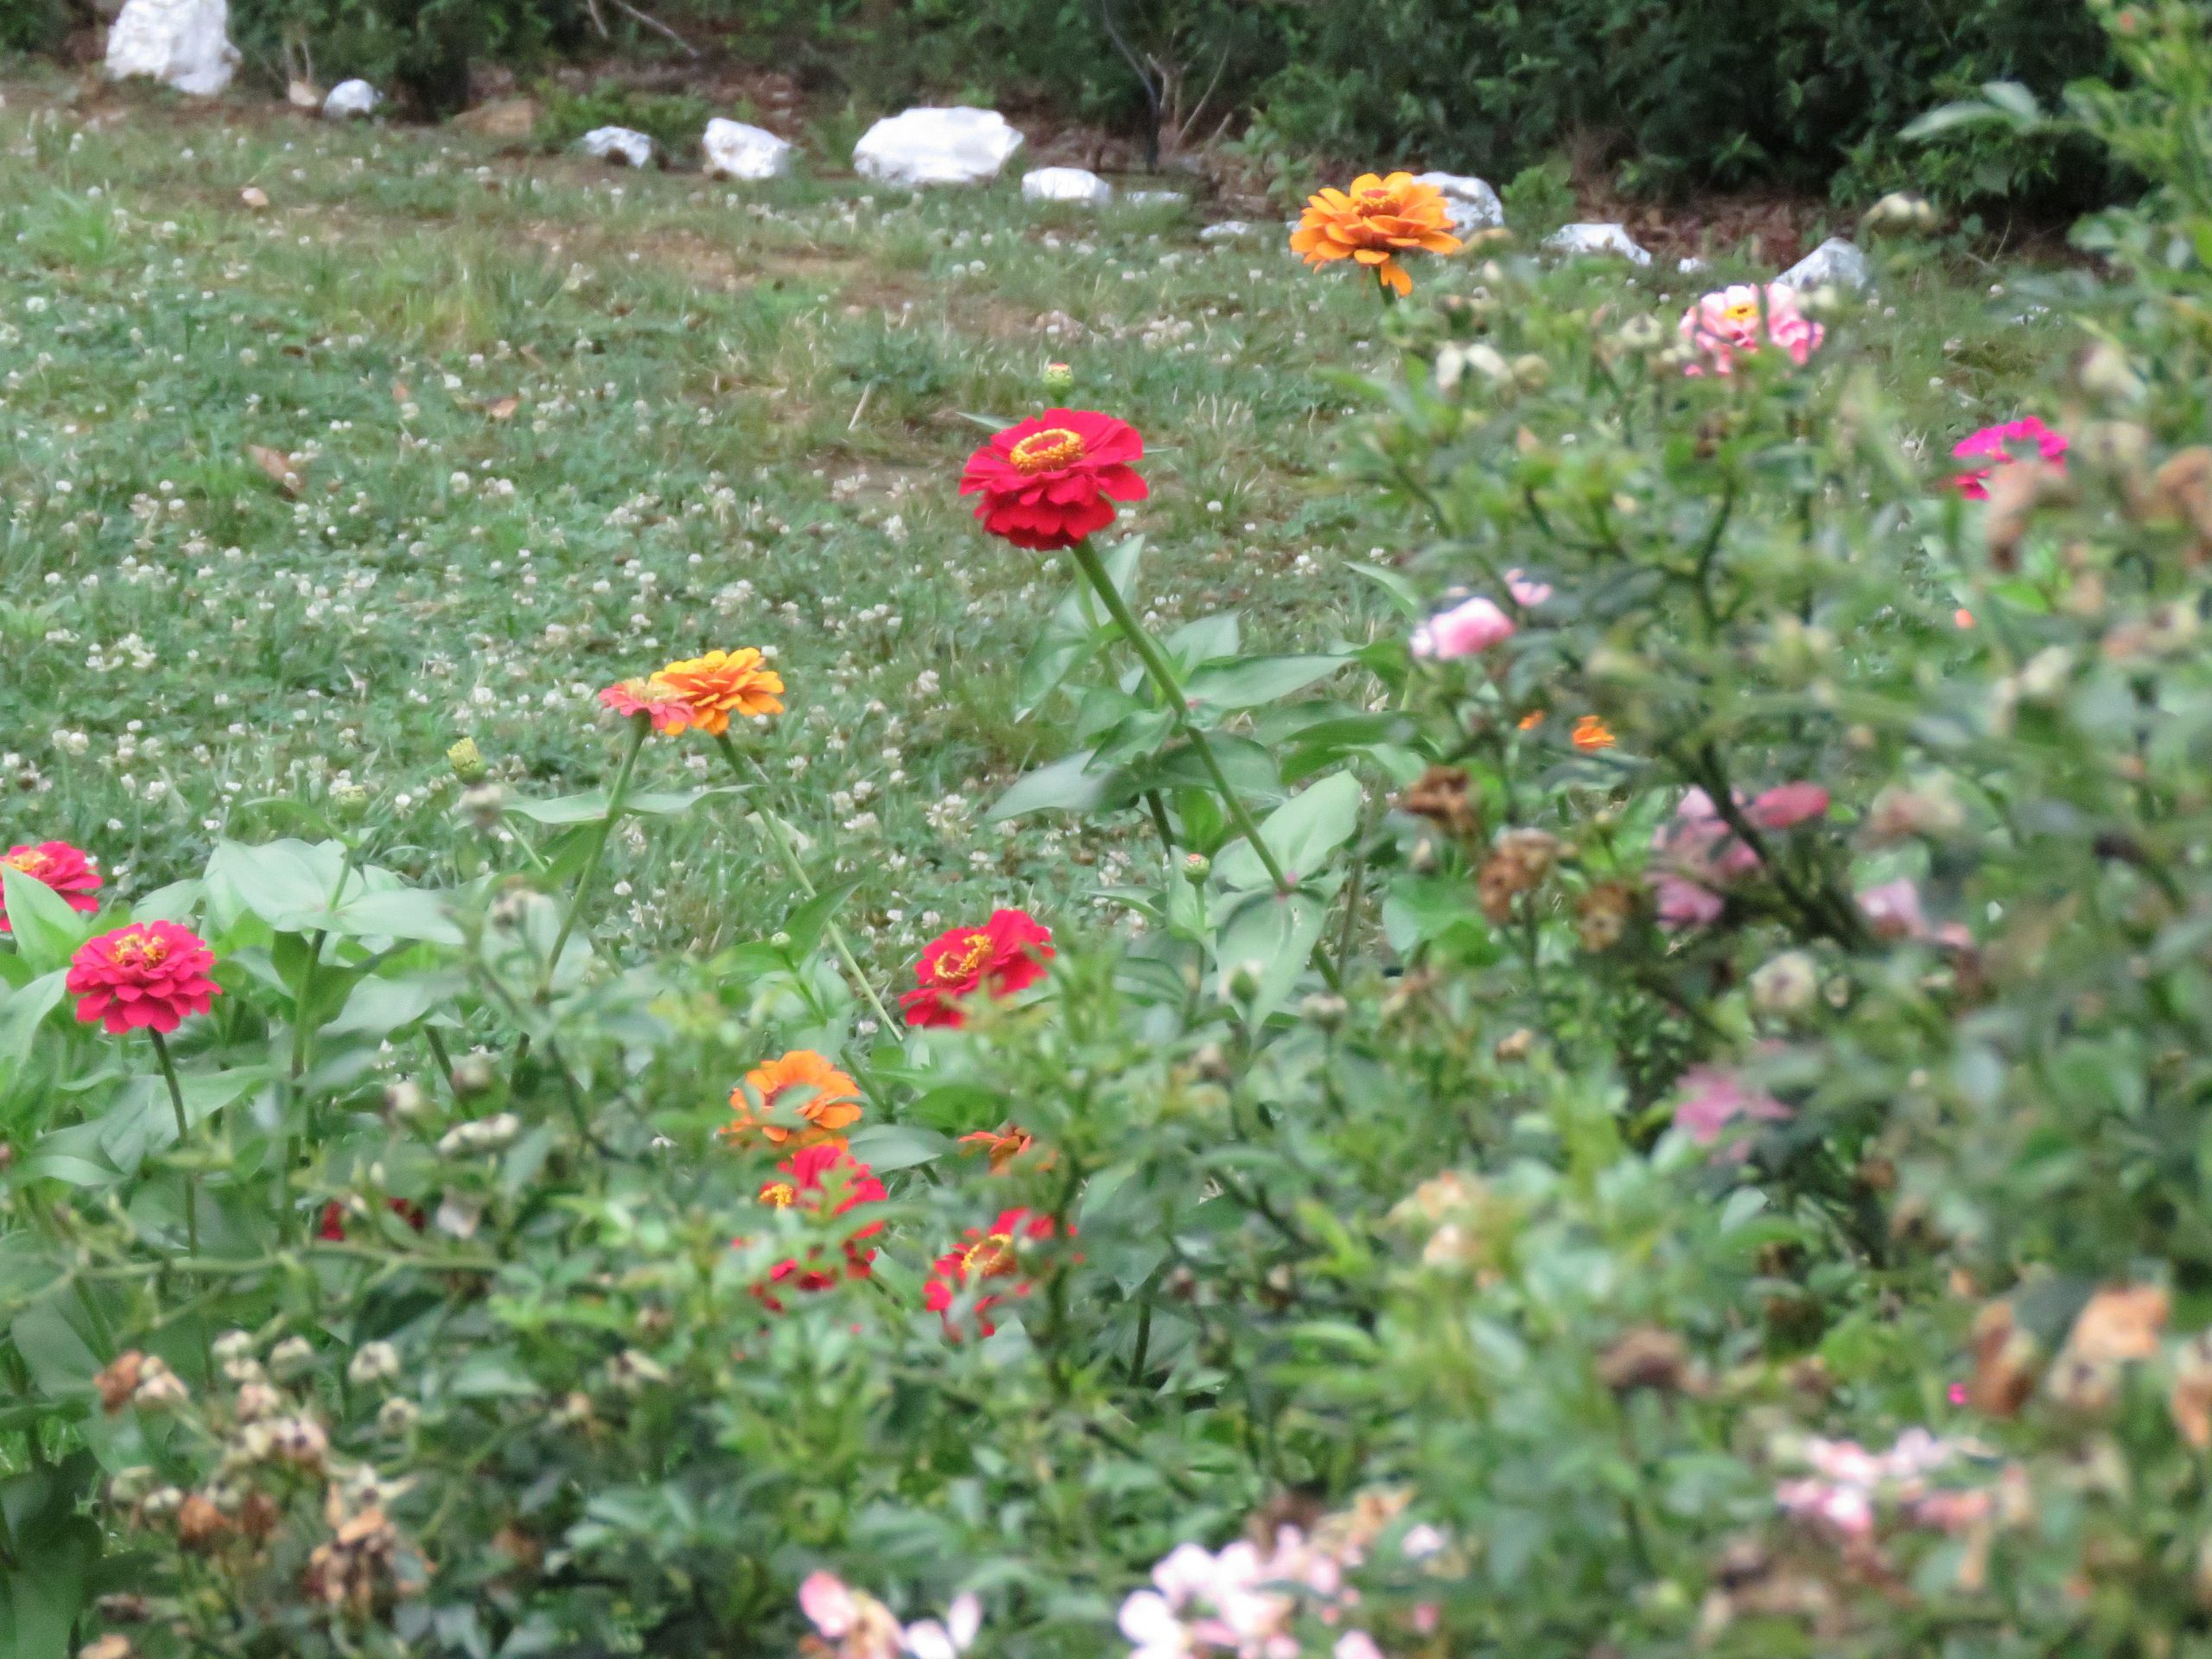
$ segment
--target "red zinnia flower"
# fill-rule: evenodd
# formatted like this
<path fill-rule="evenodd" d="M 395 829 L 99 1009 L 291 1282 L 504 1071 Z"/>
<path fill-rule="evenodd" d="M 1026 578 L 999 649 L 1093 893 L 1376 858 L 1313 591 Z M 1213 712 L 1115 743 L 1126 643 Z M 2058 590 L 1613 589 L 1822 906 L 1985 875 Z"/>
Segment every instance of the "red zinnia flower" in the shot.
<path fill-rule="evenodd" d="M 1955 475 L 1952 483 L 1970 499 L 1988 499 L 1987 483 L 1999 467 L 2009 465 L 2024 456 L 2030 456 L 2063 473 L 2070 441 L 2031 416 L 2014 422 L 1983 429 L 1955 445 L 1953 454 L 1957 460 L 1987 463 Z"/>
<path fill-rule="evenodd" d="M 1036 982 L 1046 974 L 1045 963 L 1055 955 L 1050 931 L 1022 910 L 1000 909 L 982 927 L 960 927 L 946 931 L 925 949 L 915 969 L 920 988 L 901 995 L 900 1007 L 910 1026 L 959 1027 L 966 1022 L 957 1001 L 982 989 L 995 996 L 1009 996 Z"/>
<path fill-rule="evenodd" d="M 647 715 L 652 719 L 653 731 L 664 734 L 681 733 L 693 721 L 690 704 L 657 676 L 627 678 L 603 688 L 598 695 L 601 704 L 626 716 Z"/>
<path fill-rule="evenodd" d="M 73 911 L 89 914 L 98 910 L 99 903 L 89 895 L 101 885 L 100 879 L 85 852 L 59 840 L 39 843 L 15 846 L 0 856 L 0 864 L 10 866 L 38 880 L 59 894 Z M 3 888 L 0 890 L 0 933 L 13 931 L 7 918 Z"/>
<path fill-rule="evenodd" d="M 1049 550 L 1069 547 L 1110 524 L 1116 513 L 1111 502 L 1144 500 L 1149 489 L 1130 464 L 1142 457 L 1143 440 L 1133 426 L 1096 411 L 1053 409 L 999 432 L 969 457 L 959 493 L 983 496 L 976 515 L 988 531 L 1027 550 Z"/>
<path fill-rule="evenodd" d="M 334 1199 L 327 1202 L 321 1212 L 316 1236 L 325 1242 L 344 1242 L 347 1236 L 345 1224 L 346 1207 L 341 1200 Z M 385 1207 L 403 1219 L 417 1233 L 425 1230 L 428 1220 L 427 1211 L 419 1204 L 398 1198 L 388 1198 Z"/>
<path fill-rule="evenodd" d="M 194 933 L 175 924 L 157 920 L 131 925 L 92 938 L 75 953 L 65 982 L 67 991 L 79 998 L 75 1016 L 83 1023 L 101 1020 L 111 1035 L 144 1027 L 163 1034 L 174 1031 L 186 1016 L 206 1013 L 219 988 L 207 976 L 214 963 L 213 954 Z"/>
<path fill-rule="evenodd" d="M 939 1313 L 947 1335 L 957 1340 L 960 1333 L 951 1314 L 956 1300 L 976 1281 L 1013 1280 L 1005 1288 L 977 1294 L 972 1308 L 977 1330 L 987 1338 L 997 1330 L 989 1311 L 1009 1298 L 1027 1297 L 1033 1286 L 1020 1271 L 1020 1251 L 1022 1244 L 1051 1239 L 1058 1230 L 1054 1219 L 1017 1208 L 1001 1211 L 988 1230 L 967 1229 L 963 1244 L 941 1255 L 934 1264 L 925 1287 L 925 1306 Z"/>
<path fill-rule="evenodd" d="M 778 1165 L 779 1175 L 763 1185 L 760 1201 L 773 1208 L 801 1208 L 819 1221 L 842 1216 L 856 1207 L 886 1201 L 887 1192 L 867 1165 L 851 1157 L 842 1145 L 823 1143 L 805 1147 Z M 810 1293 L 830 1289 L 842 1278 L 862 1279 L 870 1276 L 875 1250 L 861 1249 L 861 1242 L 880 1232 L 885 1224 L 877 1220 L 855 1228 L 839 1241 L 844 1258 L 842 1274 L 834 1265 L 824 1266 L 823 1248 L 810 1246 L 804 1258 L 789 1258 L 771 1267 L 767 1280 L 753 1287 L 753 1294 L 772 1313 L 785 1311 L 771 1286 Z"/>

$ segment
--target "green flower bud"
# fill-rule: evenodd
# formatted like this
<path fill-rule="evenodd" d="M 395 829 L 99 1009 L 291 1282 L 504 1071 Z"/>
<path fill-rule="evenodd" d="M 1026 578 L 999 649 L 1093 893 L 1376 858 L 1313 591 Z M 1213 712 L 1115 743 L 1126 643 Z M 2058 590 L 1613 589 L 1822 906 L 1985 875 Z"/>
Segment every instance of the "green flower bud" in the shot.
<path fill-rule="evenodd" d="M 333 807 L 342 818 L 357 819 L 365 812 L 371 799 L 370 791 L 359 783 L 346 782 L 334 786 L 330 791 L 330 801 Z"/>
<path fill-rule="evenodd" d="M 457 779 L 467 785 L 481 782 L 487 774 L 488 769 L 481 753 L 473 739 L 464 736 L 451 745 L 447 753 L 449 766 Z"/>
<path fill-rule="evenodd" d="M 1040 382 L 1045 391 L 1054 396 L 1062 396 L 1073 390 L 1076 384 L 1076 377 L 1071 366 L 1064 362 L 1052 362 L 1046 365 L 1040 375 Z"/>

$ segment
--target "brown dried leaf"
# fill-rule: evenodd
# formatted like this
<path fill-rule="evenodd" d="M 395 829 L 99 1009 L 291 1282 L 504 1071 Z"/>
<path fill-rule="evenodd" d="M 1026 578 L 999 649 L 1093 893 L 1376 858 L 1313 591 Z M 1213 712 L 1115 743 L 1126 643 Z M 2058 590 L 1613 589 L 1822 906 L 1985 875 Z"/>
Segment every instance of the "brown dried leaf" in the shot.
<path fill-rule="evenodd" d="M 257 444 L 248 444 L 245 448 L 246 456 L 269 478 L 289 493 L 296 496 L 302 492 L 303 480 L 283 452 Z"/>
<path fill-rule="evenodd" d="M 488 403 L 485 406 L 486 412 L 493 421 L 503 422 L 512 419 L 520 407 L 520 398 L 517 396 L 510 395 Z"/>
<path fill-rule="evenodd" d="M 395 403 L 404 404 L 413 400 L 413 395 L 410 388 L 404 380 L 395 378 L 391 384 L 391 395 Z"/>

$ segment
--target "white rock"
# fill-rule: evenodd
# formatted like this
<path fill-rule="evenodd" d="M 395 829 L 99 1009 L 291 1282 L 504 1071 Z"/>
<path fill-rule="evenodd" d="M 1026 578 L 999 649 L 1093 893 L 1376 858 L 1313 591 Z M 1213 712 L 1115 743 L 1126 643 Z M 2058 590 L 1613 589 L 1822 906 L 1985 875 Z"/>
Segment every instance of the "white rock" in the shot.
<path fill-rule="evenodd" d="M 1684 274 L 1698 274 L 1711 270 L 1710 262 L 1700 257 L 1690 256 L 1681 258 L 1677 265 L 1678 271 Z"/>
<path fill-rule="evenodd" d="M 759 181 L 787 175 L 791 168 L 792 146 L 774 134 L 759 127 L 717 117 L 709 122 L 702 139 L 709 175 L 747 181 Z"/>
<path fill-rule="evenodd" d="M 1187 205 L 1190 198 L 1183 193 L 1161 189 L 1145 189 L 1127 192 L 1123 199 L 1128 204 L 1141 207 L 1179 207 Z"/>
<path fill-rule="evenodd" d="M 322 114 L 325 119 L 337 120 L 371 116 L 383 99 L 377 91 L 366 79 L 353 79 L 342 82 L 333 88 L 322 105 Z"/>
<path fill-rule="evenodd" d="M 995 111 L 967 106 L 944 108 L 918 107 L 876 122 L 854 148 L 854 168 L 865 178 L 909 188 L 981 183 L 994 179 L 1025 142 L 1021 134 Z"/>
<path fill-rule="evenodd" d="M 194 96 L 214 96 L 227 88 L 241 55 L 227 37 L 228 0 L 128 0 L 109 31 L 105 67 L 111 79 L 147 75 L 162 80 L 176 90 Z"/>
<path fill-rule="evenodd" d="M 1025 200 L 1099 206 L 1111 200 L 1114 192 L 1109 183 L 1091 171 L 1077 168 L 1052 167 L 1031 170 L 1024 175 L 1020 190 Z"/>
<path fill-rule="evenodd" d="M 1255 227 L 1245 221 L 1231 219 L 1208 226 L 1199 232 L 1199 240 L 1210 243 L 1222 243 L 1239 238 L 1253 233 Z"/>
<path fill-rule="evenodd" d="M 608 126 L 585 134 L 580 144 L 585 153 L 600 160 L 618 161 L 633 168 L 643 168 L 651 163 L 654 152 L 653 140 L 646 134 L 618 126 Z"/>
<path fill-rule="evenodd" d="M 1542 244 L 1547 250 L 1572 256 L 1609 256 L 1624 257 L 1637 264 L 1649 265 L 1652 256 L 1632 238 L 1623 226 L 1614 223 L 1578 223 L 1566 226 Z"/>
<path fill-rule="evenodd" d="M 1781 284 L 1802 292 L 1827 284 L 1862 291 L 1872 284 L 1872 270 L 1866 255 L 1857 245 L 1844 238 L 1831 238 L 1775 280 Z"/>
<path fill-rule="evenodd" d="M 1504 226 L 1503 203 L 1491 185 L 1478 177 L 1430 171 L 1415 176 L 1416 181 L 1432 186 L 1444 194 L 1454 232 L 1464 237 L 1472 232 Z"/>

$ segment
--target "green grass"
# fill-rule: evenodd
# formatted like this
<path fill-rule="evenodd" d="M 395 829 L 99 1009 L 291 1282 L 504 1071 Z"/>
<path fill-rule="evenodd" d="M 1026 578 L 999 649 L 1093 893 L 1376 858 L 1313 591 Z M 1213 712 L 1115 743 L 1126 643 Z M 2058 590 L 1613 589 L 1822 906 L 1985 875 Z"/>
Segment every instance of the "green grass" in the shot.
<path fill-rule="evenodd" d="M 341 779 L 367 786 L 381 861 L 435 880 L 476 843 L 457 820 L 446 747 L 471 735 L 512 789 L 545 795 L 604 781 L 617 743 L 594 697 L 604 683 L 714 645 L 770 647 L 791 684 L 789 715 L 753 736 L 823 876 L 833 867 L 861 880 L 849 918 L 884 981 L 941 925 L 1019 903 L 1064 926 L 1109 924 L 1086 894 L 1151 849 L 1135 825 L 985 824 L 988 804 L 1025 765 L 1063 752 L 1061 733 L 1012 717 L 1013 671 L 1070 571 L 984 539 L 954 491 L 980 415 L 1009 419 L 1038 407 L 1040 365 L 1065 358 L 1081 377 L 1075 400 L 1128 417 L 1147 435 L 1153 500 L 1125 520 L 1153 538 L 1142 595 L 1164 624 L 1234 606 L 1261 639 L 1359 638 L 1381 623 L 1344 559 L 1397 556 L 1408 533 L 1332 480 L 1359 397 L 1341 375 L 1388 366 L 1373 294 L 1341 272 L 1306 272 L 1275 230 L 1215 249 L 1177 212 L 1031 208 L 1007 185 L 915 199 L 829 178 L 743 189 L 553 157 L 500 157 L 457 135 L 202 111 L 105 95 L 98 114 L 10 87 L 0 142 L 17 162 L 0 179 L 0 746 L 10 780 L 0 843 L 58 836 L 93 849 L 125 895 L 198 868 L 213 839 L 290 830 L 271 798 L 319 800 Z M 1923 275 L 1860 314 L 1838 340 L 1910 392 L 1933 444 L 2018 411 L 2069 340 L 1978 275 L 1970 286 Z M 773 930 L 794 899 L 734 811 L 709 808 L 613 849 L 633 939 L 703 949 Z M 1694 285 L 1600 266 L 1546 278 L 1583 289 L 1603 327 L 1649 306 L 1670 325 Z M 671 785 L 708 766 L 704 746 L 652 744 L 642 780 Z M 1476 286 L 1472 260 L 1425 264 L 1421 299 Z M 248 458 L 255 444 L 295 456 L 296 499 Z"/>

